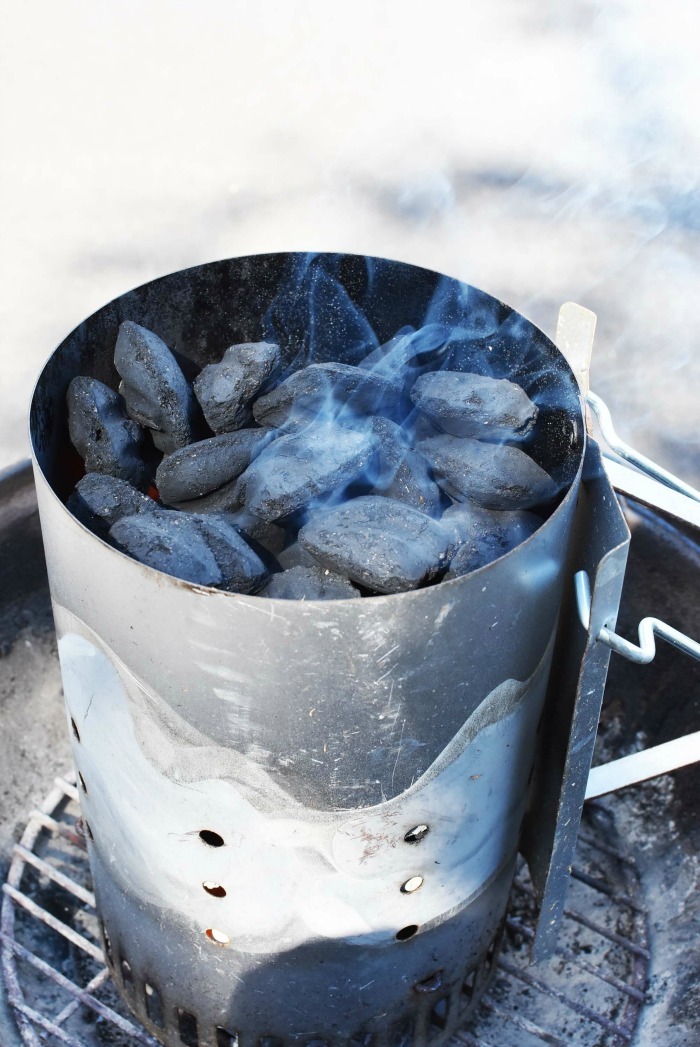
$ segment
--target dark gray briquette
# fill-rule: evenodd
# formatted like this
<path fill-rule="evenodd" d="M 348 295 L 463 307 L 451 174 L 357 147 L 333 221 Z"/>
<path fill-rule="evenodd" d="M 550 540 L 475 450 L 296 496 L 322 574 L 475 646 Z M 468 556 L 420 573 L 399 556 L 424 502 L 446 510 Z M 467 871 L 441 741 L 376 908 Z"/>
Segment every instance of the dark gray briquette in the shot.
<path fill-rule="evenodd" d="M 175 451 L 163 459 L 156 473 L 156 484 L 162 501 L 169 505 L 202 497 L 233 481 L 245 470 L 256 453 L 270 437 L 271 430 L 257 428 L 238 430 L 190 444 Z"/>
<path fill-rule="evenodd" d="M 441 518 L 441 524 L 448 532 L 450 541 L 459 546 L 450 564 L 446 579 L 461 576 L 489 563 L 510 551 L 533 534 L 543 522 L 539 517 L 527 511 L 496 511 L 482 508 L 469 503 L 458 503 L 447 509 Z"/>
<path fill-rule="evenodd" d="M 222 515 L 193 515 L 187 517 L 196 527 L 199 533 L 214 556 L 222 577 L 221 586 L 235 592 L 249 593 L 258 589 L 265 582 L 268 572 L 261 559 L 245 540 L 231 520 Z"/>
<path fill-rule="evenodd" d="M 114 545 L 140 562 L 165 573 L 198 585 L 217 586 L 223 583 L 223 574 L 196 521 L 191 516 L 160 509 L 154 514 L 141 514 L 124 517 L 113 525 L 109 533 Z"/>
<path fill-rule="evenodd" d="M 138 490 L 126 481 L 98 473 L 88 473 L 79 482 L 67 502 L 67 508 L 83 524 L 99 536 L 105 538 L 113 524 L 123 517 L 157 511 L 158 505 L 153 499 Z"/>
<path fill-rule="evenodd" d="M 109 533 L 113 544 L 144 564 L 194 584 L 222 587 L 242 592 L 250 592 L 263 584 L 267 574 L 266 568 L 233 524 L 220 516 L 200 516 L 193 514 L 182 514 L 165 510 L 157 510 L 153 513 L 125 516 L 113 525 Z"/>
<path fill-rule="evenodd" d="M 367 472 L 375 452 L 376 438 L 369 432 L 358 432 L 335 425 L 318 422 L 309 425 L 299 432 L 279 437 L 261 452 L 238 481 L 247 510 L 265 520 L 274 520 L 289 514 L 322 496 L 341 491 L 359 476 Z"/>
<path fill-rule="evenodd" d="M 297 540 L 292 543 L 282 550 L 277 556 L 278 563 L 286 570 L 296 567 L 318 567 L 318 562 Z"/>
<path fill-rule="evenodd" d="M 427 461 L 420 453 L 411 448 L 408 438 L 403 428 L 386 418 L 373 418 L 371 424 L 373 433 L 377 438 L 378 473 L 372 493 L 395 499 L 434 516 L 440 513 L 441 493 L 431 474 Z"/>
<path fill-rule="evenodd" d="M 84 461 L 87 472 L 108 475 L 131 483 L 138 487 L 145 487 L 148 481 L 147 470 L 140 453 L 144 435 L 141 426 L 127 415 L 125 402 L 122 396 L 95 378 L 79 376 L 70 381 L 67 396 L 69 433 L 71 441 Z"/>
<path fill-rule="evenodd" d="M 548 502 L 557 494 L 558 488 L 550 476 L 520 449 L 511 446 L 486 443 L 467 438 L 458 438 L 445 434 L 425 439 L 419 442 L 419 449 L 431 466 L 441 487 L 456 501 L 471 501 L 485 508 L 503 510 L 531 508 Z"/>
<path fill-rule="evenodd" d="M 258 399 L 253 406 L 253 415 L 260 425 L 282 426 L 290 416 L 325 419 L 326 420 L 361 417 L 375 414 L 394 413 L 400 409 L 402 394 L 401 385 L 388 377 L 338 362 L 313 364 L 293 373 L 274 389 Z"/>
<path fill-rule="evenodd" d="M 286 530 L 274 522 L 266 521 L 242 508 L 237 511 L 227 514 L 230 521 L 241 533 L 245 538 L 257 543 L 277 558 L 281 554 L 288 540 L 288 536 Z"/>
<path fill-rule="evenodd" d="M 508 380 L 455 371 L 438 371 L 424 374 L 418 378 L 411 391 L 411 401 L 447 434 L 459 437 L 470 437 L 490 441 L 522 439 L 533 429 L 539 411 L 521 387 Z"/>
<path fill-rule="evenodd" d="M 381 593 L 395 593 L 413 589 L 436 576 L 448 563 L 453 550 L 447 531 L 425 513 L 392 499 L 376 496 L 361 496 L 330 510 L 316 512 L 299 533 L 299 541 L 320 563 L 362 585 Z"/>
<path fill-rule="evenodd" d="M 243 493 L 240 484 L 240 478 L 238 478 L 201 497 L 178 502 L 173 502 L 170 507 L 186 513 L 230 513 L 235 512 L 241 508 L 243 503 Z"/>
<path fill-rule="evenodd" d="M 322 566 L 296 566 L 273 575 L 272 580 L 260 591 L 259 596 L 277 599 L 313 600 L 327 600 L 357 598 L 361 595 L 349 580 Z"/>
<path fill-rule="evenodd" d="M 130 321 L 125 321 L 120 326 L 113 360 L 122 380 L 120 390 L 126 402 L 129 415 L 151 431 L 155 447 L 168 454 L 190 443 L 194 399 L 189 385 L 168 346 L 154 333 Z"/>
<path fill-rule="evenodd" d="M 265 342 L 235 344 L 227 349 L 220 362 L 204 367 L 194 384 L 194 391 L 209 426 L 216 433 L 229 432 L 249 424 L 251 417 L 250 404 L 280 364 L 280 350 L 276 344 Z"/>

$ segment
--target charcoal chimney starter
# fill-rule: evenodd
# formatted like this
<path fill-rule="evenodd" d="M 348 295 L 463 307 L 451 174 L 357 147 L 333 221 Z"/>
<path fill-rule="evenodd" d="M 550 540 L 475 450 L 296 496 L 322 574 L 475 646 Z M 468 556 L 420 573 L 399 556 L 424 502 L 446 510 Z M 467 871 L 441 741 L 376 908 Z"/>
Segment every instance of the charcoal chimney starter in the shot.
<path fill-rule="evenodd" d="M 298 1043 L 333 1044 L 443 1043 L 475 1008 L 491 968 L 515 866 L 554 650 L 586 447 L 581 392 L 566 360 L 544 333 L 491 296 L 441 275 L 398 262 L 345 255 L 313 256 L 382 339 L 429 317 L 464 331 L 453 347 L 451 369 L 467 369 L 471 352 L 490 353 L 540 406 L 540 422 L 530 453 L 559 483 L 561 499 L 540 528 L 509 554 L 465 576 L 408 593 L 324 602 L 264 599 L 197 586 L 139 564 L 91 533 L 66 510 L 65 499 L 80 472 L 67 432 L 65 397 L 71 378 L 89 374 L 117 388 L 112 352 L 120 323 L 129 319 L 154 331 L 197 368 L 217 360 L 231 343 L 259 340 L 271 313 L 295 299 L 309 256 L 278 254 L 231 259 L 172 274 L 119 297 L 79 325 L 52 354 L 37 383 L 31 411 L 32 451 L 74 758 L 106 957 L 118 987 L 143 1025 L 165 1044 L 222 1047 Z M 316 359 L 357 363 L 356 346 L 340 315 L 332 342 L 319 346 Z M 280 346 L 288 361 L 299 351 L 289 310 L 290 340 Z"/>

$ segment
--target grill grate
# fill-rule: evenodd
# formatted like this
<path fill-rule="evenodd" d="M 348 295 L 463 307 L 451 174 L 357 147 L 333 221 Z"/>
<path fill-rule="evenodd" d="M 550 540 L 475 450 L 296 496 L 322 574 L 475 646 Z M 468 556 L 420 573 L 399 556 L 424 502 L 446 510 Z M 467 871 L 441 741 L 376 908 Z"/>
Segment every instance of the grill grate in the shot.
<path fill-rule="evenodd" d="M 580 833 L 576 865 L 572 870 L 568 907 L 557 954 L 548 964 L 528 968 L 529 943 L 534 934 L 535 898 L 524 867 L 518 875 L 511 897 L 503 948 L 492 985 L 472 1026 L 456 1034 L 450 1042 L 463 1047 L 572 1047 L 623 1047 L 631 1042 L 644 1001 L 649 956 L 645 914 L 633 861 L 609 842 L 615 835 L 605 805 L 590 805 L 587 810 L 588 830 Z M 32 813 L 20 843 L 15 848 L 3 896 L 0 926 L 3 970 L 8 996 L 26 1047 L 99 1047 L 157 1047 L 155 1040 L 136 1024 L 114 988 L 101 952 L 99 928 L 82 830 L 78 792 L 71 778 L 60 778 L 41 809 Z"/>

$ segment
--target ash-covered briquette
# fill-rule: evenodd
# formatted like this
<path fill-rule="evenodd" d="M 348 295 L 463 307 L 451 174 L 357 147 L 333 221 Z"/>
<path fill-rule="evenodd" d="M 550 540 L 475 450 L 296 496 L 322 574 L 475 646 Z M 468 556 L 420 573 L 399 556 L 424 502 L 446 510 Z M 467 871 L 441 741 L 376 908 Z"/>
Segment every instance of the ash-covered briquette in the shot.
<path fill-rule="evenodd" d="M 236 479 L 247 467 L 257 451 L 270 439 L 271 430 L 259 428 L 239 430 L 196 442 L 175 451 L 164 458 L 156 472 L 156 484 L 162 501 L 167 505 L 174 505 L 207 495 Z"/>
<path fill-rule="evenodd" d="M 253 407 L 254 419 L 261 425 L 281 426 L 291 417 L 312 419 L 320 416 L 329 419 L 350 420 L 387 412 L 394 415 L 400 408 L 403 393 L 400 384 L 386 376 L 338 362 L 314 364 L 293 373 L 270 392 L 258 398 Z"/>
<path fill-rule="evenodd" d="M 362 585 L 379 593 L 396 593 L 413 589 L 435 577 L 447 566 L 453 550 L 447 531 L 425 513 L 396 500 L 377 496 L 361 496 L 333 509 L 315 512 L 299 533 L 299 541 L 320 563 Z"/>
<path fill-rule="evenodd" d="M 486 441 L 521 440 L 531 432 L 536 422 L 538 410 L 521 387 L 508 380 L 455 371 L 441 371 L 423 374 L 413 386 L 410 396 L 414 404 L 446 433 L 458 437 L 471 437 Z"/>
<path fill-rule="evenodd" d="M 122 380 L 119 389 L 126 402 L 129 415 L 150 430 L 156 447 L 167 454 L 190 443 L 194 401 L 192 391 L 170 349 L 156 334 L 130 321 L 125 321 L 120 326 L 114 357 L 115 366 Z"/>
<path fill-rule="evenodd" d="M 194 391 L 208 425 L 217 434 L 233 431 L 249 424 L 252 418 L 251 407 L 252 402 L 280 365 L 280 349 L 276 344 L 265 342 L 235 344 L 227 349 L 220 362 L 204 367 L 194 383 Z"/>
<path fill-rule="evenodd" d="M 451 541 L 458 547 L 445 576 L 446 580 L 466 574 L 497 559 L 524 541 L 540 527 L 542 521 L 537 515 L 526 511 L 497 511 L 485 509 L 469 503 L 457 503 L 447 509 L 441 519 L 442 526 L 447 530 Z"/>
<path fill-rule="evenodd" d="M 309 551 L 304 548 L 298 540 L 291 543 L 277 554 L 277 560 L 279 564 L 285 571 L 295 567 L 315 567 L 319 566 L 318 562 Z"/>
<path fill-rule="evenodd" d="M 427 462 L 420 453 L 412 449 L 407 434 L 402 427 L 386 418 L 373 418 L 372 431 L 377 439 L 378 472 L 372 493 L 395 499 L 434 516 L 439 514 L 441 506 L 441 492 L 433 478 Z"/>
<path fill-rule="evenodd" d="M 126 481 L 98 473 L 88 473 L 79 482 L 67 502 L 67 507 L 79 521 L 100 537 L 106 538 L 110 529 L 119 519 L 128 516 L 157 512 L 158 506 L 154 500 L 137 489 Z"/>
<path fill-rule="evenodd" d="M 359 598 L 361 594 L 348 579 L 322 566 L 317 565 L 308 567 L 297 566 L 275 574 L 259 595 L 276 599 L 313 600 L 327 600 Z"/>
<path fill-rule="evenodd" d="M 138 487 L 146 487 L 148 480 L 147 468 L 141 456 L 144 434 L 140 425 L 128 417 L 123 397 L 95 378 L 79 376 L 73 379 L 69 386 L 67 397 L 69 434 L 72 443 L 84 461 L 86 470 L 91 473 L 98 473 L 124 480 Z"/>
<path fill-rule="evenodd" d="M 270 522 L 283 517 L 307 505 L 315 499 L 334 492 L 340 493 L 360 475 L 366 472 L 375 453 L 376 439 L 370 432 L 361 432 L 322 422 L 314 422 L 298 432 L 281 436 L 261 452 L 238 481 L 246 510 Z"/>
<path fill-rule="evenodd" d="M 273 522 L 261 519 L 243 508 L 226 514 L 228 521 L 240 531 L 244 538 L 249 539 L 256 543 L 274 556 L 282 553 L 288 540 L 288 536 L 285 528 Z"/>
<path fill-rule="evenodd" d="M 419 449 L 431 466 L 442 489 L 456 501 L 471 501 L 485 508 L 499 510 L 528 509 L 551 501 L 558 492 L 557 486 L 550 476 L 527 455 L 516 447 L 486 443 L 467 438 L 460 438 L 444 434 L 420 440 Z"/>
<path fill-rule="evenodd" d="M 89 470 L 120 477 L 128 469 L 131 480 L 145 489 L 151 473 L 138 454 L 141 423 L 150 429 L 155 445 L 166 453 L 155 475 L 161 501 L 171 512 L 133 490 L 87 477 L 72 496 L 68 507 L 94 531 L 154 567 L 198 583 L 255 593 L 264 584 L 266 568 L 283 571 L 268 588 L 273 595 L 284 582 L 293 599 L 331 598 L 311 595 L 319 569 L 350 578 L 374 592 L 399 592 L 438 579 L 454 554 L 447 578 L 456 577 L 501 556 L 530 535 L 540 520 L 521 510 L 549 503 L 559 493 L 556 484 L 528 455 L 508 444 L 526 437 L 537 422 L 537 408 L 514 382 L 459 372 L 426 373 L 443 357 L 449 332 L 442 324 L 429 324 L 417 332 L 407 327 L 356 366 L 336 362 L 310 364 L 271 388 L 282 361 L 278 345 L 265 342 L 231 345 L 220 362 L 205 367 L 195 382 L 200 405 L 215 436 L 192 443 L 194 417 L 203 426 L 196 400 L 173 354 L 156 334 L 127 320 L 120 328 L 114 356 L 126 399 L 92 378 L 75 379 L 68 394 L 71 435 Z M 458 503 L 440 517 L 448 496 Z"/>
<path fill-rule="evenodd" d="M 223 515 L 191 515 L 187 518 L 195 523 L 201 535 L 212 552 L 222 575 L 222 586 L 234 592 L 248 593 L 257 591 L 266 580 L 268 571 L 261 559 L 245 540 L 232 521 Z"/>
<path fill-rule="evenodd" d="M 109 532 L 110 538 L 115 546 L 146 565 L 194 584 L 226 587 L 241 592 L 252 592 L 262 584 L 266 576 L 266 570 L 261 560 L 244 540 L 234 526 L 217 517 L 182 514 L 166 510 L 158 510 L 154 513 L 126 516 L 115 523 Z"/>

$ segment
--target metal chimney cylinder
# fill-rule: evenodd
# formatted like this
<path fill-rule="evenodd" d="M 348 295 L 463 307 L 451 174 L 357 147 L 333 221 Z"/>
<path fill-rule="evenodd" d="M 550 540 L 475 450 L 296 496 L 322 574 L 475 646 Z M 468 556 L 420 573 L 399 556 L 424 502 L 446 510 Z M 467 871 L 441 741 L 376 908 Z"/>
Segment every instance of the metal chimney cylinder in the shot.
<path fill-rule="evenodd" d="M 106 956 L 117 984 L 142 1024 L 165 1044 L 205 1047 L 274 1047 L 287 1043 L 372 1045 L 442 1043 L 475 1006 L 488 974 L 511 883 L 551 659 L 585 439 L 579 390 L 565 359 L 539 330 L 495 299 L 447 277 L 400 263 L 349 256 L 269 255 L 223 261 L 167 276 L 116 299 L 77 327 L 51 356 L 38 381 L 31 409 L 32 449 L 69 722 Z M 65 396 L 71 378 L 84 373 L 118 384 L 111 357 L 119 323 L 127 318 L 154 330 L 183 358 L 199 366 L 219 358 L 229 344 L 260 338 L 274 318 L 288 360 L 301 350 L 294 312 L 279 313 L 279 303 L 295 302 L 313 272 L 333 275 L 327 296 L 336 303 L 335 358 L 357 363 L 346 306 L 354 303 L 381 340 L 407 323 L 441 320 L 456 330 L 449 366 L 469 370 L 475 356 L 518 380 L 540 404 L 540 426 L 530 453 L 559 479 L 563 497 L 539 530 L 512 552 L 467 576 L 412 592 L 347 601 L 279 601 L 198 587 L 139 564 L 88 532 L 63 505 L 81 467 L 68 441 Z M 315 358 L 328 360 L 330 349 L 319 346 Z"/>

